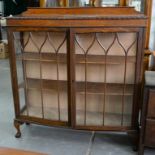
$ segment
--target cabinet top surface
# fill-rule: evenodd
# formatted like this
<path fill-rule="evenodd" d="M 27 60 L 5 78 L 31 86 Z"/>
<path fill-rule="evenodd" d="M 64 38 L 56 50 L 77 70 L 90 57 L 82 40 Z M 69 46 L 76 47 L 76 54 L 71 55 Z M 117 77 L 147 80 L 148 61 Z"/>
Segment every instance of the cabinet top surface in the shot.
<path fill-rule="evenodd" d="M 142 14 L 136 11 L 135 11 L 133 7 L 97 7 L 95 8 L 89 7 L 87 8 L 30 8 L 25 12 L 20 15 L 14 16 L 15 17 L 11 17 L 7 18 L 10 20 L 11 19 L 39 19 L 37 18 L 44 19 L 84 19 L 123 19 L 127 18 L 127 19 L 131 18 L 132 19 L 144 19 L 147 17 Z"/>
<path fill-rule="evenodd" d="M 103 27 L 107 26 L 111 27 L 122 26 L 131 27 L 129 26 L 140 27 L 145 27 L 147 23 L 146 21 L 147 17 L 145 15 L 135 11 L 133 7 L 89 7 L 87 8 L 30 8 L 25 12 L 19 15 L 7 18 L 7 26 L 26 26 L 33 27 L 31 26 L 40 27 L 91 27 L 98 27 L 102 26 Z"/>

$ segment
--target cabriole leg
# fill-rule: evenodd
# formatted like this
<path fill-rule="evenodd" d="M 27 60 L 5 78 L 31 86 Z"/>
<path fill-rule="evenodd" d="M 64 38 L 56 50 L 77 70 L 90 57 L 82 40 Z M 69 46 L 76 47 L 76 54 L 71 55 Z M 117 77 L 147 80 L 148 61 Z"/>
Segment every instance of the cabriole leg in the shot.
<path fill-rule="evenodd" d="M 16 138 L 20 138 L 21 136 L 21 134 L 20 127 L 23 123 L 16 120 L 14 120 L 14 125 L 17 131 L 17 133 L 15 135 Z"/>

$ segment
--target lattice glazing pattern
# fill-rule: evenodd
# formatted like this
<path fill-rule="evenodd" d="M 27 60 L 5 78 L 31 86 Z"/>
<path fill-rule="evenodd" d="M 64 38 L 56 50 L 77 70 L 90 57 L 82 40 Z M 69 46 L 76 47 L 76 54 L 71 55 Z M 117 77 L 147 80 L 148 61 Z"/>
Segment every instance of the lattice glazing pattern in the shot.
<path fill-rule="evenodd" d="M 132 109 L 134 92 L 135 74 L 136 59 L 137 41 L 137 33 L 83 33 L 81 34 L 76 34 L 75 39 L 75 54 L 76 62 L 75 73 L 76 103 L 76 125 L 85 126 L 131 126 L 132 116 Z"/>
<path fill-rule="evenodd" d="M 58 121 L 68 121 L 68 112 L 67 77 L 67 47 L 66 49 L 67 39 L 66 32 L 27 32 L 19 33 L 15 32 L 14 35 L 14 40 L 16 49 L 16 53 L 17 67 L 18 77 L 23 74 L 22 78 L 20 78 L 19 83 L 19 92 L 23 90 L 25 97 L 25 102 L 23 102 L 23 95 L 20 96 L 21 103 L 20 108 L 23 115 L 36 117 Z M 24 70 L 21 73 L 21 68 Z"/>

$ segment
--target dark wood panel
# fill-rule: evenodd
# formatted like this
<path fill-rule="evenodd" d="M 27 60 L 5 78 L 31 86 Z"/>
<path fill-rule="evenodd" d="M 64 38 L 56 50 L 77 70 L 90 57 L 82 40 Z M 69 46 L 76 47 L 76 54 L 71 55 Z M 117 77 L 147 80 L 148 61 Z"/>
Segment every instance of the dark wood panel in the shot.
<path fill-rule="evenodd" d="M 155 148 L 155 120 L 147 119 L 145 133 L 145 141 L 144 142 L 146 146 L 154 146 Z"/>
<path fill-rule="evenodd" d="M 150 88 L 149 93 L 148 106 L 147 117 L 154 118 L 155 118 L 155 90 L 151 89 Z"/>

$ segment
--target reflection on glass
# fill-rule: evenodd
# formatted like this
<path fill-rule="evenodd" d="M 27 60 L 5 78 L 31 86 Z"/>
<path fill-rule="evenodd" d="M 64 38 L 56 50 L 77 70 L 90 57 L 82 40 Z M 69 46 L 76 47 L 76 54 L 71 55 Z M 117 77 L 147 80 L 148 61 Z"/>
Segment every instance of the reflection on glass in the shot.
<path fill-rule="evenodd" d="M 138 11 L 142 11 L 143 0 L 127 0 L 127 5 L 129 6 L 131 6 L 136 7 L 134 8 Z"/>
<path fill-rule="evenodd" d="M 78 0 L 78 6 L 89 6 L 90 5 L 89 0 Z"/>
<path fill-rule="evenodd" d="M 66 6 L 65 4 L 66 0 L 40 0 L 40 7 L 53 7 Z"/>
<path fill-rule="evenodd" d="M 80 7 L 93 6 L 93 5 L 95 1 L 96 0 L 70 0 L 70 6 L 78 7 L 76 6 Z"/>
<path fill-rule="evenodd" d="M 40 6 L 43 7 L 67 7 L 65 6 L 70 7 L 80 7 L 93 6 L 97 7 L 102 6 L 115 6 L 119 4 L 119 0 L 40 0 Z"/>
<path fill-rule="evenodd" d="M 58 6 L 58 1 L 56 0 L 46 0 L 46 7 L 51 7 Z"/>
<path fill-rule="evenodd" d="M 78 6 L 93 6 L 97 7 L 102 6 L 115 6 L 119 4 L 119 0 L 77 0 L 78 4 Z"/>
<path fill-rule="evenodd" d="M 101 2 L 100 6 L 114 6 L 119 5 L 119 0 L 100 0 Z"/>
<path fill-rule="evenodd" d="M 101 7 L 108 6 L 118 6 L 119 4 L 119 0 L 40 0 L 40 6 L 43 7 L 80 7 L 93 6 L 98 7 L 103 6 Z M 144 0 L 126 0 L 127 7 L 128 6 L 135 6 L 135 8 L 137 11 L 141 11 L 143 10 Z"/>

